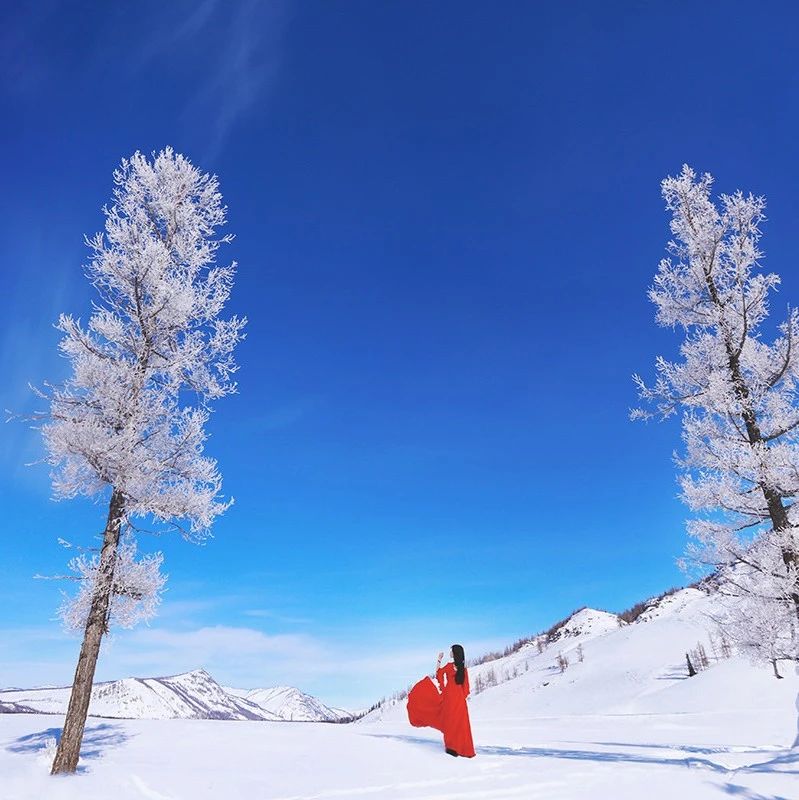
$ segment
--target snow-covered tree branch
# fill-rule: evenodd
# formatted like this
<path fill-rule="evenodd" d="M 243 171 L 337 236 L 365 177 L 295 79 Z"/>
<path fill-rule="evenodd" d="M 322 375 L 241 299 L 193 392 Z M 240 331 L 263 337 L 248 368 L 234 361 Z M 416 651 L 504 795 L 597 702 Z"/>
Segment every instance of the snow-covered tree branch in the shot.
<path fill-rule="evenodd" d="M 137 558 L 137 548 L 135 540 L 128 535 L 124 535 L 118 547 L 111 594 L 108 607 L 106 629 L 114 625 L 124 628 L 130 628 L 141 622 L 146 622 L 156 615 L 167 577 L 160 570 L 163 560 L 162 553 L 150 554 Z M 99 574 L 99 555 L 88 556 L 83 553 L 70 559 L 68 565 L 78 583 L 78 592 L 73 596 L 65 595 L 58 613 L 68 631 L 82 631 L 86 625 Z"/>

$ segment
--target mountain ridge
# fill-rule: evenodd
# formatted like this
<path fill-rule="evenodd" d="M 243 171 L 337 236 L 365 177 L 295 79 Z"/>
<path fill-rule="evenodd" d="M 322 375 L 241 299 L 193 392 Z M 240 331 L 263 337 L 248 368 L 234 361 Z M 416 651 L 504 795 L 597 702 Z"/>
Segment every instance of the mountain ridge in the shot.
<path fill-rule="evenodd" d="M 237 694 L 225 689 L 202 667 L 185 673 L 147 678 L 131 677 L 97 683 L 93 686 L 89 711 L 89 716 L 119 718 L 166 719 L 170 718 L 266 721 L 280 722 L 290 720 L 333 722 L 348 718 L 349 714 L 337 713 L 313 697 L 293 687 L 276 687 L 282 690 L 287 708 L 278 701 L 273 701 L 267 709 L 251 699 L 248 694 L 269 692 L 269 689 L 239 690 Z M 70 686 L 6 690 L 0 691 L 0 712 L 65 714 L 70 692 Z"/>

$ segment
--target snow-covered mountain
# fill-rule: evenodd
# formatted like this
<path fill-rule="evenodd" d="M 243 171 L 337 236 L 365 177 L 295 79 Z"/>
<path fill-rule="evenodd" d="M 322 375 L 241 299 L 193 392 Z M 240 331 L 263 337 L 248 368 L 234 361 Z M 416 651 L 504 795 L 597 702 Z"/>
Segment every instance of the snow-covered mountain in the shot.
<path fill-rule="evenodd" d="M 0 702 L 0 713 L 34 713 L 34 709 L 18 704 L 14 703 Z"/>
<path fill-rule="evenodd" d="M 89 711 L 89 715 L 119 718 L 141 718 L 156 719 L 179 718 L 243 720 L 277 720 L 277 716 L 244 699 L 227 694 L 205 670 L 201 669 L 174 676 L 155 678 L 127 678 L 115 681 L 98 683 L 93 687 Z M 0 692 L 0 701 L 22 705 L 39 712 L 63 714 L 66 710 L 70 692 L 69 686 Z"/>
<path fill-rule="evenodd" d="M 615 615 L 589 608 L 581 609 L 555 628 L 531 640 L 512 653 L 469 668 L 472 696 L 469 702 L 472 716 L 477 720 L 524 719 L 549 715 L 689 713 L 724 712 L 733 697 L 738 708 L 792 707 L 799 684 L 792 668 L 784 666 L 785 680 L 776 680 L 770 667 L 753 666 L 746 658 L 725 652 L 715 617 L 719 616 L 720 595 L 688 587 L 651 602 L 632 624 Z M 396 722 L 407 719 L 404 696 L 384 702 L 367 715 L 362 722 Z M 708 657 L 707 667 L 689 679 L 685 654 L 701 645 Z M 563 658 L 563 670 L 557 660 Z"/>
<path fill-rule="evenodd" d="M 323 704 L 316 698 L 302 692 L 297 688 L 285 686 L 249 690 L 230 688 L 226 687 L 225 691 L 233 695 L 255 704 L 281 719 L 289 721 L 337 721 L 350 718 L 350 714 L 343 710 L 331 708 Z"/>
<path fill-rule="evenodd" d="M 89 715 L 116 718 L 160 719 L 172 718 L 283 721 L 337 721 L 350 718 L 349 712 L 327 707 L 317 699 L 290 686 L 248 690 L 222 688 L 204 668 L 179 675 L 156 678 L 130 678 L 97 684 L 93 687 Z M 65 714 L 70 692 L 70 687 L 0 690 L 0 713 L 25 712 Z"/>
<path fill-rule="evenodd" d="M 591 638 L 616 630 L 620 627 L 620 619 L 616 614 L 589 608 L 584 608 L 575 612 L 562 623 L 554 628 L 548 638 L 550 642 L 558 642 L 562 647 L 569 644 L 571 640 Z"/>

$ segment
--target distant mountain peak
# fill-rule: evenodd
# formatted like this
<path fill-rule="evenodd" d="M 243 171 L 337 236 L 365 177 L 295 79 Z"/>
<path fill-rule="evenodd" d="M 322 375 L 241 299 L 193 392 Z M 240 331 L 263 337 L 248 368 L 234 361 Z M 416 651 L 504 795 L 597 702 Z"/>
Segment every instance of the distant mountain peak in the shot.
<path fill-rule="evenodd" d="M 114 681 L 96 683 L 93 687 L 89 715 L 117 718 L 178 718 L 283 721 L 338 721 L 349 716 L 346 712 L 330 709 L 315 698 L 294 687 L 286 686 L 249 690 L 226 689 L 220 686 L 208 671 L 203 667 L 174 675 L 150 678 L 130 677 Z M 18 711 L 64 714 L 69 699 L 70 687 L 50 687 L 39 689 L 0 691 L 0 712 L 7 713 Z"/>
<path fill-rule="evenodd" d="M 646 608 L 636 619 L 636 623 L 643 623 L 651 621 L 662 616 L 679 613 L 698 599 L 706 596 L 707 592 L 694 587 L 687 587 L 666 594 L 649 601 Z"/>
<path fill-rule="evenodd" d="M 553 642 L 580 636 L 596 636 L 618 629 L 622 623 L 616 614 L 588 607 L 584 607 L 576 611 L 553 630 L 547 638 L 549 642 Z"/>
<path fill-rule="evenodd" d="M 296 687 L 283 685 L 279 686 L 249 690 L 235 689 L 227 690 L 242 697 L 286 721 L 337 721 L 348 718 L 349 714 L 325 705 L 316 698 L 303 692 Z"/>

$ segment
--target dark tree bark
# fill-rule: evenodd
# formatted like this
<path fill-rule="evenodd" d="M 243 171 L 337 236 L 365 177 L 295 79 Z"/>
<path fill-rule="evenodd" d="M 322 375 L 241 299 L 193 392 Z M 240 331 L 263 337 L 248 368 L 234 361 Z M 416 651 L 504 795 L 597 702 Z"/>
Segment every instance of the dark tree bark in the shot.
<path fill-rule="evenodd" d="M 744 339 L 737 345 L 725 336 L 725 347 L 727 356 L 729 373 L 742 407 L 741 414 L 750 446 L 754 448 L 765 444 L 756 412 L 752 405 L 750 389 L 741 370 L 740 357 Z M 774 532 L 780 532 L 790 527 L 787 510 L 783 502 L 783 497 L 777 489 L 762 483 L 759 488 L 762 492 Z M 711 301 L 723 310 L 724 305 L 718 293 L 711 271 L 705 268 L 705 278 Z M 787 569 L 796 568 L 799 564 L 799 554 L 792 548 L 782 547 L 781 556 Z M 790 594 L 796 616 L 799 621 L 799 589 Z M 747 324 L 744 318 L 744 337 L 747 335 Z"/>
<path fill-rule="evenodd" d="M 686 659 L 688 670 L 689 677 L 694 677 L 697 673 L 691 661 L 690 657 L 688 653 L 686 653 Z"/>
<path fill-rule="evenodd" d="M 83 641 L 75 673 L 63 730 L 50 774 L 74 773 L 77 768 L 98 657 L 103 634 L 107 632 L 107 622 L 122 521 L 124 514 L 124 496 L 116 488 L 112 493 L 101 553 L 97 581 L 85 629 Z"/>

